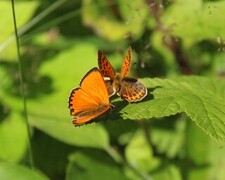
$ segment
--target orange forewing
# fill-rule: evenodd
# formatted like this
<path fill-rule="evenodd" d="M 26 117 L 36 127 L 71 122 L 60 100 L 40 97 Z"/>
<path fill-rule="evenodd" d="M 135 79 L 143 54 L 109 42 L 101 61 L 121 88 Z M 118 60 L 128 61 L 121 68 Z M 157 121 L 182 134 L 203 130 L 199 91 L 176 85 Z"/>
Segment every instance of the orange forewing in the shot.
<path fill-rule="evenodd" d="M 102 76 L 100 72 L 97 68 L 93 68 L 84 76 L 80 83 L 80 87 L 72 90 L 69 99 L 69 104 L 70 114 L 76 118 L 72 122 L 77 126 L 85 124 L 90 122 L 97 117 L 109 110 L 111 106 L 109 100 L 107 89 Z"/>
<path fill-rule="evenodd" d="M 103 76 L 106 77 L 113 78 L 116 74 L 116 73 L 113 67 L 108 60 L 104 54 L 104 53 L 99 50 L 98 53 L 98 61 L 99 69 L 100 69 Z"/>
<path fill-rule="evenodd" d="M 131 47 L 129 47 L 123 63 L 123 65 L 121 69 L 121 73 L 120 71 L 121 78 L 123 78 L 128 75 L 129 71 L 130 71 L 131 63 Z"/>
<path fill-rule="evenodd" d="M 100 51 L 99 50 L 98 57 L 98 62 L 99 68 L 104 78 L 109 96 L 113 96 L 116 92 L 122 99 L 126 99 L 129 102 L 136 102 L 142 100 L 147 94 L 147 88 L 139 81 L 137 79 L 126 77 L 128 74 L 130 70 L 131 64 L 131 48 L 129 47 L 122 66 L 121 71 L 120 73 L 116 73 L 114 69 L 104 54 Z"/>

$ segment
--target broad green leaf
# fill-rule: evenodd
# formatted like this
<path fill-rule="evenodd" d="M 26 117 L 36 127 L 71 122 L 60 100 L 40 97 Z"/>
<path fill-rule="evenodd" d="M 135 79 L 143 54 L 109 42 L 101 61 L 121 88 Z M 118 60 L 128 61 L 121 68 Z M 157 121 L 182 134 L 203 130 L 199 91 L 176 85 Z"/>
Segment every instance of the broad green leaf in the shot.
<path fill-rule="evenodd" d="M 48 88 L 51 93 L 47 93 L 43 96 L 38 99 L 28 101 L 30 123 L 41 130 L 53 137 L 66 143 L 79 146 L 102 148 L 106 148 L 109 143 L 108 135 L 105 129 L 101 125 L 97 124 L 92 124 L 87 126 L 77 127 L 75 128 L 72 122 L 72 118 L 70 115 L 68 107 L 68 100 L 70 93 L 71 89 L 79 86 L 80 81 L 89 69 L 97 65 L 97 49 L 93 45 L 86 43 L 81 43 L 78 45 L 74 46 L 69 49 L 64 51 L 57 56 L 50 59 L 43 64 L 39 72 L 41 76 L 48 77 L 52 83 L 50 83 L 45 86 L 40 87 L 41 91 L 46 92 L 43 90 Z"/>
<path fill-rule="evenodd" d="M 0 59 L 8 60 L 12 60 L 17 59 L 16 42 L 15 44 L 14 33 L 13 19 L 12 12 L 12 6 L 11 1 L 1 1 L 0 12 L 0 28 L 1 26 L 0 32 L 1 36 L 0 37 Z M 16 20 L 18 30 L 25 25 L 25 24 L 32 16 L 39 4 L 39 2 L 37 1 L 17 1 L 15 2 Z"/>
<path fill-rule="evenodd" d="M 27 131 L 25 122 L 22 116 L 17 112 L 11 112 L 5 119 L 1 120 L 0 127 L 0 159 L 15 162 L 22 160 L 27 150 L 27 140 L 28 142 L 27 135 Z"/>
<path fill-rule="evenodd" d="M 92 0 L 84 0 L 82 6 L 82 15 L 84 24 L 89 26 L 94 29 L 97 34 L 103 37 L 112 41 L 117 41 L 122 39 L 126 36 L 129 35 L 135 38 L 139 37 L 143 33 L 144 27 L 144 22 L 146 18 L 148 12 L 148 8 L 143 0 L 135 0 L 131 1 L 127 0 L 123 1 L 117 1 L 118 4 L 109 4 L 105 1 L 100 1 L 96 2 Z M 110 6 L 118 6 L 118 10 L 120 10 L 122 17 L 117 17 L 116 13 L 114 13 Z M 113 34 L 112 32 L 113 29 Z"/>
<path fill-rule="evenodd" d="M 129 106 L 124 107 L 123 111 L 121 112 L 123 117 L 129 119 L 148 119 L 154 117 L 158 117 L 156 118 L 167 116 L 174 115 L 178 113 L 184 112 L 205 132 L 218 141 L 225 140 L 225 104 L 224 100 L 225 94 L 224 87 L 225 89 L 225 84 L 223 80 L 209 79 L 201 77 L 183 77 L 172 80 L 164 79 L 148 79 L 142 80 L 149 89 L 149 96 L 143 102 L 130 104 Z"/>
<path fill-rule="evenodd" d="M 127 179 L 125 175 L 123 173 L 119 166 L 109 159 L 105 153 L 99 152 L 93 151 L 95 152 L 90 152 L 87 154 L 80 152 L 75 153 L 70 156 L 70 162 L 68 168 L 67 166 L 66 180 L 71 180 L 75 179 L 77 180 L 90 179 L 94 180 L 105 179 L 109 180 L 120 179 Z"/>
<path fill-rule="evenodd" d="M 5 180 L 10 180 L 14 179 L 23 180 L 45 180 L 50 179 L 46 177 L 46 176 L 39 172 L 35 170 L 28 169 L 28 168 L 24 166 L 11 163 L 4 162 L 0 162 L 0 179 Z"/>
<path fill-rule="evenodd" d="M 173 34 L 183 39 L 181 40 L 188 43 L 198 42 L 207 39 L 212 39 L 216 41 L 217 36 L 223 36 L 225 30 L 225 26 L 223 22 L 224 13 L 225 9 L 225 5 L 224 1 L 206 2 L 201 1 L 203 0 L 193 0 L 187 1 L 177 0 L 171 5 L 163 15 L 162 22 L 165 25 L 170 28 Z"/>
<path fill-rule="evenodd" d="M 74 126 L 69 119 L 68 117 L 68 120 L 62 120 L 56 117 L 46 117 L 42 117 L 38 115 L 31 115 L 30 117 L 30 121 L 32 125 L 53 137 L 63 142 L 68 144 L 73 145 L 84 147 L 89 147 L 106 149 L 109 145 L 109 142 L 108 135 L 106 131 L 100 124 L 96 124 L 86 125 L 79 127 L 74 127 Z"/>

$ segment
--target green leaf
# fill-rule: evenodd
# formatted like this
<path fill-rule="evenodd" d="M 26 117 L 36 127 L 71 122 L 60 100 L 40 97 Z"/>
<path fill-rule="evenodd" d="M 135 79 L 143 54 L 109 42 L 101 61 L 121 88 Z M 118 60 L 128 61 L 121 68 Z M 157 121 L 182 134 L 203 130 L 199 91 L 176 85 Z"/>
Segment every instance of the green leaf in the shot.
<path fill-rule="evenodd" d="M 14 37 L 14 30 L 12 12 L 12 6 L 11 1 L 1 1 L 0 12 L 0 17 L 2 17 L 0 20 L 1 33 L 0 40 L 1 44 L 0 45 L 0 59 L 5 59 L 12 60 L 17 59 L 17 53 L 16 48 L 15 50 L 16 45 Z M 32 16 L 39 4 L 39 2 L 37 1 L 16 1 L 15 6 L 16 16 L 16 20 L 18 29 L 19 29 L 25 25 L 25 24 Z"/>
<path fill-rule="evenodd" d="M 32 125 L 53 137 L 63 142 L 68 144 L 73 145 L 84 147 L 91 147 L 104 149 L 108 147 L 109 145 L 109 140 L 108 135 L 106 131 L 100 124 L 96 124 L 86 125 L 79 127 L 74 127 L 74 125 L 68 120 L 61 120 L 56 117 L 46 117 L 34 116 L 30 116 L 31 121 L 30 121 Z"/>
<path fill-rule="evenodd" d="M 127 179 L 126 177 L 121 170 L 121 168 L 110 159 L 109 160 L 107 156 L 105 153 L 94 151 L 87 153 L 79 152 L 72 154 L 69 159 L 70 159 L 70 163 L 67 169 L 66 178 L 66 180 L 71 180 L 75 179 L 77 180 L 90 179 L 94 180 L 105 179 L 109 180 L 120 179 Z"/>
<path fill-rule="evenodd" d="M 28 142 L 27 135 L 27 131 L 25 122 L 23 118 L 18 112 L 12 112 L 7 118 L 3 119 L 1 123 L 0 124 L 0 159 L 15 162 L 22 160 L 27 150 L 27 140 Z"/>
<path fill-rule="evenodd" d="M 31 180 L 47 180 L 48 178 L 44 175 L 39 172 L 38 172 L 34 170 L 29 169 L 23 166 L 11 163 L 4 162 L 0 162 L 0 179 L 9 180 L 16 179 Z"/>
<path fill-rule="evenodd" d="M 201 0 L 194 0 L 186 1 L 178 0 L 170 6 L 167 10 L 163 15 L 162 21 L 164 25 L 172 29 L 172 33 L 177 36 L 182 38 L 182 41 L 190 42 L 192 43 L 206 39 L 213 39 L 216 41 L 217 36 L 223 35 L 225 30 L 225 26 L 223 22 L 223 16 L 225 9 L 225 5 L 223 1 L 209 2 L 204 2 Z"/>
<path fill-rule="evenodd" d="M 174 115 L 178 113 L 184 112 L 205 132 L 218 141 L 225 140 L 225 104 L 224 100 L 225 94 L 225 84 L 223 80 L 210 79 L 199 77 L 183 77 L 172 80 L 164 79 L 144 79 L 143 81 L 148 88 L 151 88 L 148 96 L 143 102 L 130 104 L 130 105 L 125 107 L 121 112 L 123 117 L 129 119 L 148 119 L 154 117 L 158 117 L 156 118 L 167 116 Z"/>

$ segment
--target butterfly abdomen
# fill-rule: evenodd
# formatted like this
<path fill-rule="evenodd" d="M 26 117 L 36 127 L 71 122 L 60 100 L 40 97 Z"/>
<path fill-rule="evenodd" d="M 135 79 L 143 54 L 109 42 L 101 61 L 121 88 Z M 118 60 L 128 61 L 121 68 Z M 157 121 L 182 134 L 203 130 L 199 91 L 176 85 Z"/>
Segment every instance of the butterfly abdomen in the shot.
<path fill-rule="evenodd" d="M 116 92 L 120 91 L 121 85 L 122 80 L 119 73 L 117 73 L 114 78 L 113 81 L 113 83 L 112 83 L 114 91 Z"/>

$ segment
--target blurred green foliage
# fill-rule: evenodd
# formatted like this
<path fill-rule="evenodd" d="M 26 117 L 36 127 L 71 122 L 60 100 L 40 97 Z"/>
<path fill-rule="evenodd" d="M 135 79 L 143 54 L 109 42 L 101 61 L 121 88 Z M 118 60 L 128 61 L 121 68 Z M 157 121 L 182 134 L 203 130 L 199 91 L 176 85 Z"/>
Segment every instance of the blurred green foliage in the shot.
<path fill-rule="evenodd" d="M 48 0 L 37 0 L 33 1 L 15 0 L 16 17 L 22 57 L 22 75 L 24 79 L 24 89 L 27 99 L 27 108 L 31 137 L 28 136 L 24 116 L 23 98 L 21 96 L 21 86 L 16 45 L 15 41 L 11 1 L 0 0 L 0 137 L 0 179 L 67 179 L 166 179 L 170 180 L 191 179 L 210 179 L 221 180 L 225 179 L 225 148 L 224 144 L 225 136 L 225 80 L 225 25 L 223 21 L 225 9 L 225 2 L 221 0 L 193 0 L 187 1 L 177 0 L 173 1 L 167 0 L 126 0 L 122 1 L 116 0 L 60 0 L 56 1 Z M 68 99 L 71 89 L 79 86 L 79 82 L 88 70 L 97 66 L 97 50 L 101 49 L 118 72 L 121 67 L 128 46 L 132 46 L 132 65 L 129 77 L 140 78 L 149 90 L 148 96 L 141 102 L 130 104 L 116 97 L 111 98 L 112 103 L 116 107 L 107 115 L 99 118 L 104 121 L 75 128 L 71 122 L 72 118 L 69 113 L 68 104 Z M 31 168 L 28 152 L 30 140 L 34 167 Z"/>

